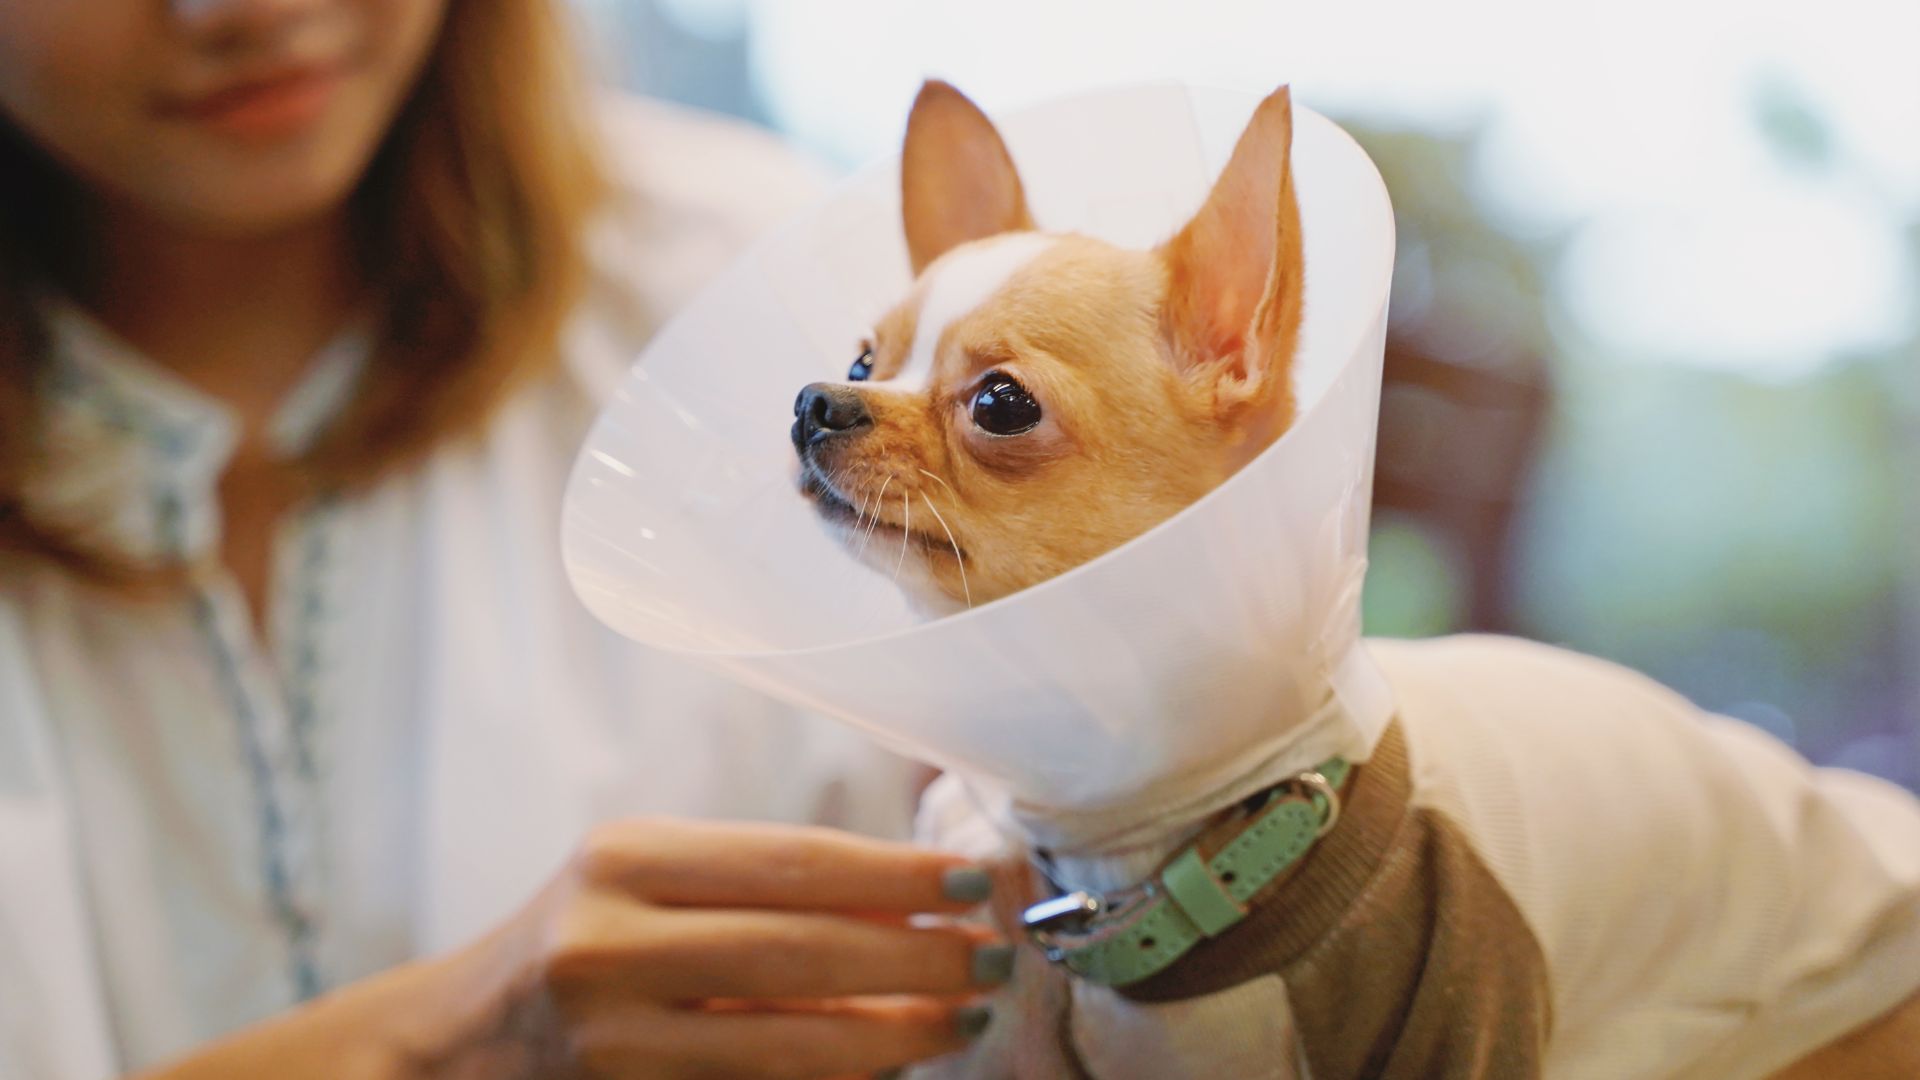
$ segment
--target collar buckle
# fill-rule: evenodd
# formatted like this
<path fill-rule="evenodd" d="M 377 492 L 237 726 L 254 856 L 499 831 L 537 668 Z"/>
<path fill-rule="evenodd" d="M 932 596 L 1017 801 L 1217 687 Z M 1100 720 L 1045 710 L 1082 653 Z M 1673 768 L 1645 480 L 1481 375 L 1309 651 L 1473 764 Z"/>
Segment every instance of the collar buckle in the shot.
<path fill-rule="evenodd" d="M 1341 813 L 1341 798 L 1337 787 L 1318 769 L 1301 772 L 1288 780 L 1286 785 L 1295 785 L 1306 790 L 1310 797 L 1317 795 L 1322 806 L 1322 820 L 1315 834 L 1315 839 L 1325 837 L 1336 825 Z"/>
<path fill-rule="evenodd" d="M 1050 961 L 1057 962 L 1065 952 L 1054 938 L 1055 933 L 1084 934 L 1096 919 L 1106 911 L 1107 905 L 1101 895 L 1081 890 L 1045 900 L 1027 907 L 1022 914 L 1021 920 L 1030 937 L 1044 949 Z"/>

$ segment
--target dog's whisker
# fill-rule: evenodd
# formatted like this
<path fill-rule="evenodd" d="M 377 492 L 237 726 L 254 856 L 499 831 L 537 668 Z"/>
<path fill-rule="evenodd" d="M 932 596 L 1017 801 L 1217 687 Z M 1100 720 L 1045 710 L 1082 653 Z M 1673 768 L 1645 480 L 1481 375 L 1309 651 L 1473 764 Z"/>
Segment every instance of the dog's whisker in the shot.
<path fill-rule="evenodd" d="M 853 554 L 856 562 L 863 558 L 879 522 L 877 510 L 865 521 L 856 520 L 855 528 L 860 534 L 860 541 Z"/>
<path fill-rule="evenodd" d="M 950 496 L 954 498 L 957 504 L 960 501 L 956 491 L 951 486 L 948 482 L 939 476 L 923 468 L 919 468 L 918 471 L 923 475 L 933 480 L 946 489 Z"/>
<path fill-rule="evenodd" d="M 851 529 L 852 534 L 863 534 L 865 525 L 868 507 L 871 501 L 871 496 L 863 496 L 859 504 L 855 507 L 856 513 L 855 521 Z"/>
<path fill-rule="evenodd" d="M 896 583 L 902 570 L 912 536 L 910 525 L 910 503 L 907 495 L 904 491 L 902 495 L 903 509 L 902 546 L 893 577 Z"/>
<path fill-rule="evenodd" d="M 948 524 L 923 490 L 920 496 L 946 534 L 955 556 L 957 566 L 962 582 L 965 601 L 968 608 L 972 607 L 971 595 L 966 573 L 964 556 Z"/>
<path fill-rule="evenodd" d="M 854 558 L 858 559 L 862 557 L 880 523 L 879 508 L 893 477 L 890 473 L 884 481 L 881 488 L 874 498 L 872 505 L 871 519 L 863 536 L 861 544 Z"/>

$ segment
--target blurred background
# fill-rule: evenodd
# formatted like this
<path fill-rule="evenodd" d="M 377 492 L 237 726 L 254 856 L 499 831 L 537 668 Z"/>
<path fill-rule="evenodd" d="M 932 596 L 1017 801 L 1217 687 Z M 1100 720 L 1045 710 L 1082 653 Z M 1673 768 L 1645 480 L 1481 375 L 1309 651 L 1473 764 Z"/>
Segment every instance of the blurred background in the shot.
<path fill-rule="evenodd" d="M 1479 629 L 1521 634 L 1617 660 L 1793 742 L 1814 759 L 1869 770 L 1920 790 L 1920 136 L 1920 3 L 1838 0 L 1816 6 L 1620 0 L 1599 6 L 1486 0 L 1298 4 L 1259 0 L 1022 0 L 922 3 L 903 0 L 575 0 L 609 76 L 631 88 L 763 123 L 838 171 L 895 150 L 907 107 L 923 75 L 948 77 L 991 111 L 1103 84 L 1175 79 L 1262 91 L 1289 80 L 1298 100 L 1344 123 L 1375 156 L 1395 201 L 1400 229 L 1366 616 L 1370 633 L 1402 637 Z"/>

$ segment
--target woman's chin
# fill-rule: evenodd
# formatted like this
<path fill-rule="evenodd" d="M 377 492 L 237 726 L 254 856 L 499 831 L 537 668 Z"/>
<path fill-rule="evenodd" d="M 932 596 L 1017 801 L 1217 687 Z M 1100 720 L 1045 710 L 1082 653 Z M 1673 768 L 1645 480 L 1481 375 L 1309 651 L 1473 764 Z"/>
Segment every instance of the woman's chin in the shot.
<path fill-rule="evenodd" d="M 181 163 L 178 169 L 156 168 L 142 182 L 115 181 L 121 200 L 175 228 L 226 239 L 266 238 L 333 217 L 344 210 L 365 173 L 370 150 L 353 141 L 336 138 L 305 145 L 246 149 L 228 146 L 178 148 L 199 152 L 157 156 L 164 162 L 169 155 Z"/>

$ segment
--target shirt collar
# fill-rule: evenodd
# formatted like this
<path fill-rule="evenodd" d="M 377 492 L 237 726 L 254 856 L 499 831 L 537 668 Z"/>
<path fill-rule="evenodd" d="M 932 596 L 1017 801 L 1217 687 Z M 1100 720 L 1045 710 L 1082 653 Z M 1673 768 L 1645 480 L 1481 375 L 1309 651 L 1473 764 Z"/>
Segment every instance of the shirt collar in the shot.
<path fill-rule="evenodd" d="M 135 557 L 194 557 L 218 541 L 217 486 L 238 441 L 241 423 L 231 408 L 156 364 L 69 301 L 45 298 L 40 309 L 49 334 L 50 362 L 45 387 L 47 456 L 27 496 L 55 522 L 76 521 L 110 548 Z M 364 321 L 356 320 L 318 353 L 271 419 L 266 433 L 276 454 L 297 457 L 345 406 L 367 361 L 369 338 Z"/>

